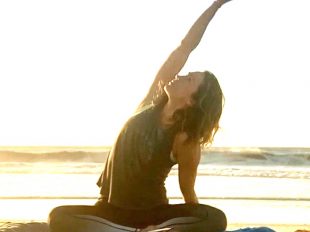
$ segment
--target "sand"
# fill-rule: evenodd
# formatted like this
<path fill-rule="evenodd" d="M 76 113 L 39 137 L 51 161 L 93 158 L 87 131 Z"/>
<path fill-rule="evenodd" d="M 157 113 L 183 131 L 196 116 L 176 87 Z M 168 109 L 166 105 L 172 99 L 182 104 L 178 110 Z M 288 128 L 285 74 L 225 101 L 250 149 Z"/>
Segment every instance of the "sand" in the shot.
<path fill-rule="evenodd" d="M 20 223 L 4 222 L 0 222 L 0 232 L 48 232 L 48 228 L 46 223 L 42 222 L 38 222 Z"/>
<path fill-rule="evenodd" d="M 0 222 L 0 232 L 48 232 L 48 228 L 46 223 L 44 222 L 30 222 L 26 223 L 10 222 Z M 260 226 L 268 227 L 276 231 L 277 232 L 310 232 L 310 224 L 308 225 L 283 225 L 278 224 L 270 225 L 258 225 L 238 224 L 232 224 L 228 226 L 227 230 L 234 230 L 242 228 L 255 227 L 262 227 Z"/>

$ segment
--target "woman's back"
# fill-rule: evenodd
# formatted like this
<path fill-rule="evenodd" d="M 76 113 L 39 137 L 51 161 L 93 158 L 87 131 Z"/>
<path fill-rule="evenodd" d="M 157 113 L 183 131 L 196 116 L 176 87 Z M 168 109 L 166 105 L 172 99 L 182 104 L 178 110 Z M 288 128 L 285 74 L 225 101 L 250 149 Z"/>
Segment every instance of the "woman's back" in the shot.
<path fill-rule="evenodd" d="M 159 118 L 160 106 L 152 106 L 130 118 L 121 131 L 112 149 L 106 162 L 105 168 L 98 182 L 101 189 L 100 193 L 103 200 L 120 207 L 134 209 L 145 209 L 168 203 L 164 182 L 171 168 L 175 163 L 171 160 L 170 155 L 172 149 L 173 139 L 175 135 L 175 127 L 164 129 L 160 126 Z"/>

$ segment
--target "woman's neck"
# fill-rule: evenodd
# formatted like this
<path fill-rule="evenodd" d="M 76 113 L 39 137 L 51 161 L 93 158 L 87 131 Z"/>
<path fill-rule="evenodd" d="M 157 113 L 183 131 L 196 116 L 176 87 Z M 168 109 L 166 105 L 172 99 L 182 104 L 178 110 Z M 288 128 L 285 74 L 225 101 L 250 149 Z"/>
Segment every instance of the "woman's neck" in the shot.
<path fill-rule="evenodd" d="M 165 127 L 167 127 L 175 123 L 174 114 L 177 110 L 184 108 L 184 104 L 177 104 L 177 102 L 171 102 L 169 99 L 166 104 L 164 106 L 161 112 L 161 124 Z"/>

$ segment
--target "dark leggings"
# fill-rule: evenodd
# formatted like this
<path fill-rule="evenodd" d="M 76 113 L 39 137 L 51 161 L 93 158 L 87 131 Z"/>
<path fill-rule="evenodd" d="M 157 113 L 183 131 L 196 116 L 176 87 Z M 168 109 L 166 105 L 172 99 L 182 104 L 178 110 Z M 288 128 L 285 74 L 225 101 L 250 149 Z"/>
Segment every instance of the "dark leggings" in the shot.
<path fill-rule="evenodd" d="M 49 226 L 51 232 L 92 231 L 142 231 L 138 229 L 146 228 L 151 225 L 161 225 L 156 229 L 170 227 L 172 229 L 168 231 L 215 232 L 223 232 L 226 228 L 226 218 L 224 213 L 218 209 L 210 206 L 199 204 L 187 204 L 165 205 L 150 209 L 144 210 L 133 210 L 120 208 L 107 203 L 98 203 L 93 206 L 81 206 L 77 205 L 69 206 L 61 206 L 52 210 L 49 216 Z M 132 228 L 136 228 L 136 230 L 121 230 L 95 229 L 90 227 L 90 223 L 107 224 L 102 221 L 95 219 L 104 219 L 112 223 L 112 228 L 114 224 Z M 92 217 L 87 217 L 87 215 Z"/>

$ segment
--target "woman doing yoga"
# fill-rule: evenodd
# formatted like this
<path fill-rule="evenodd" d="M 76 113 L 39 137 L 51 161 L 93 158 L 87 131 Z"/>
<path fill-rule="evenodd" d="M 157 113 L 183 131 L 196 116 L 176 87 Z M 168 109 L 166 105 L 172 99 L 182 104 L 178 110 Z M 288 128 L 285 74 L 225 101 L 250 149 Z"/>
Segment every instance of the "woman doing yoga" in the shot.
<path fill-rule="evenodd" d="M 191 72 L 185 76 L 178 75 L 185 64 L 190 54 L 198 45 L 209 23 L 217 11 L 228 0 L 217 0 L 206 10 L 202 14 L 192 26 L 181 43 L 171 54 L 159 70 L 146 96 L 140 104 L 136 112 L 126 123 L 120 132 L 107 158 L 104 169 L 97 184 L 100 188 L 100 198 L 94 206 L 61 206 L 53 209 L 49 216 L 50 232 L 71 231 L 78 232 L 95 231 L 149 231 L 153 228 L 167 228 L 171 231 L 210 232 L 221 232 L 226 230 L 226 218 L 224 213 L 220 210 L 207 205 L 199 204 L 194 188 L 196 175 L 201 153 L 201 147 L 211 143 L 218 128 L 223 105 L 223 93 L 215 76 L 210 71 L 198 72 Z M 184 198 L 185 204 L 172 205 L 168 203 L 165 187 L 165 179 L 174 164 L 178 164 L 179 185 Z"/>

